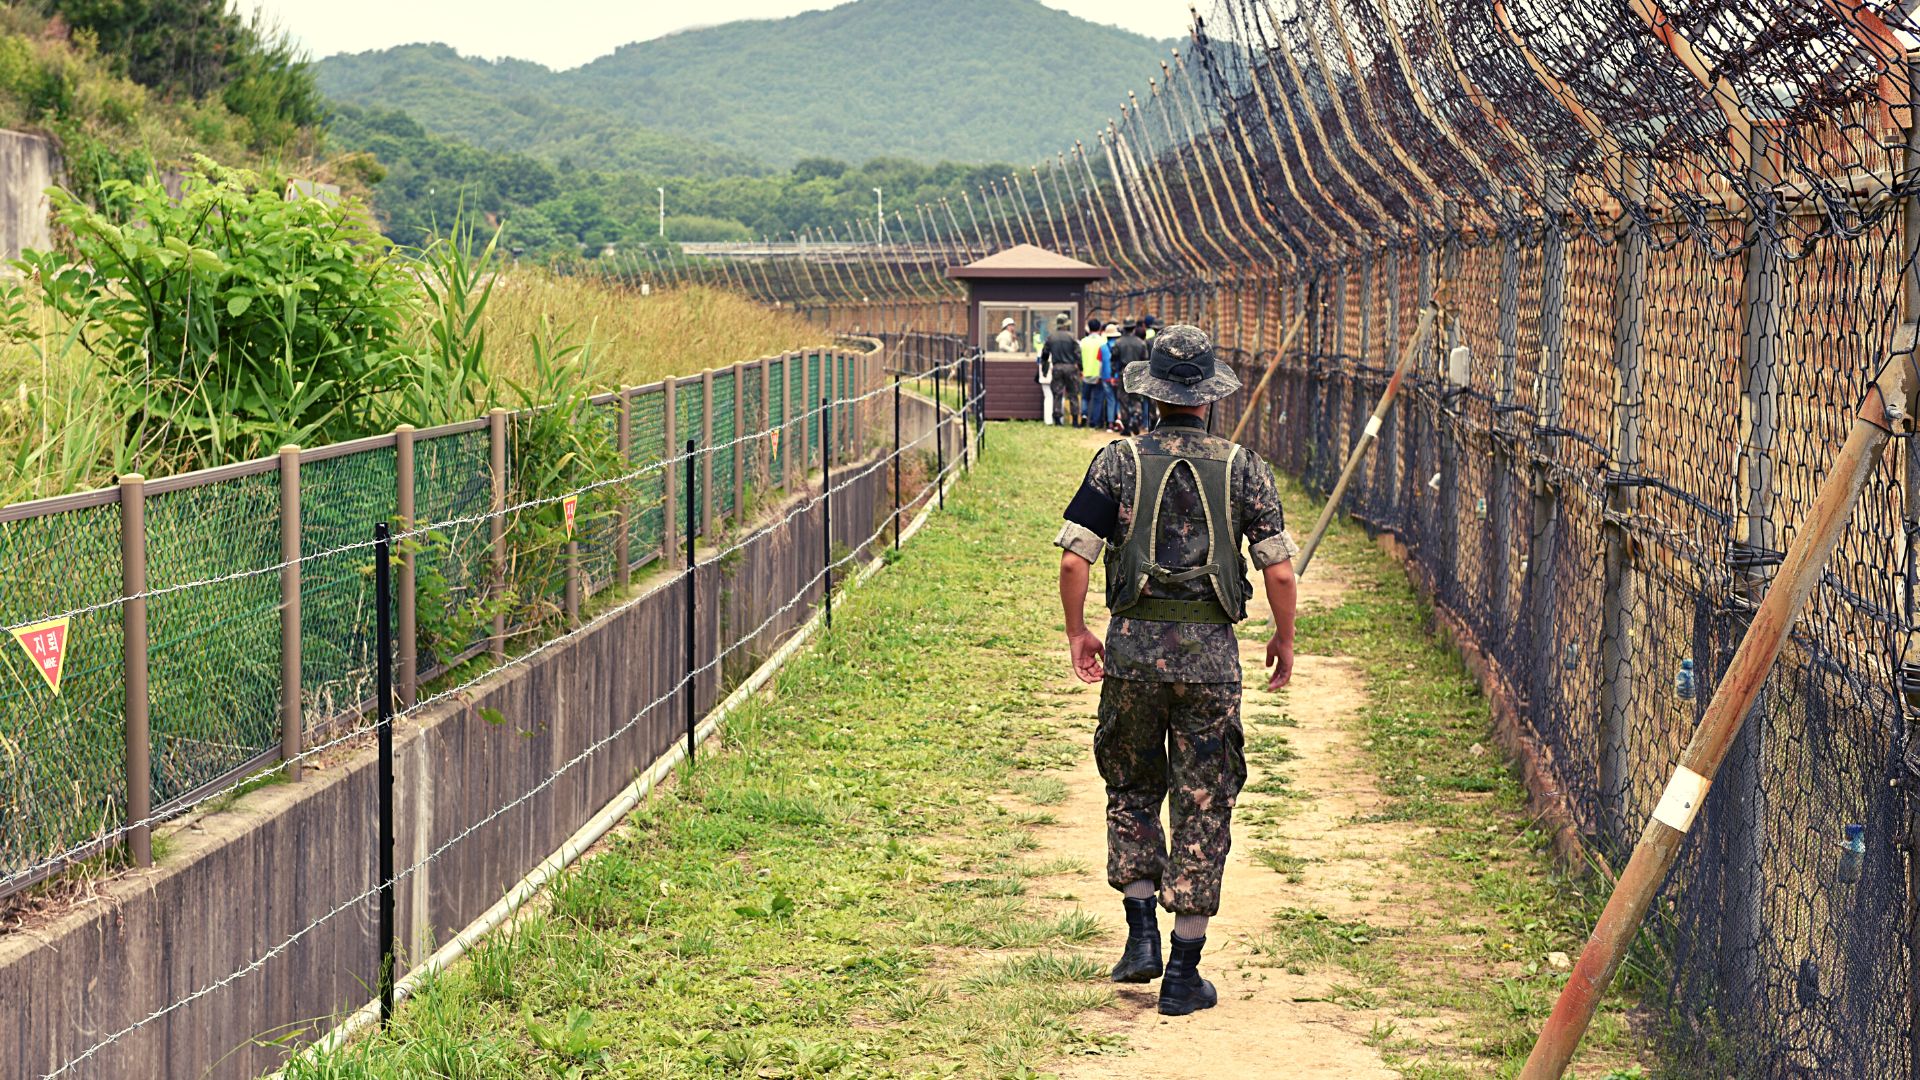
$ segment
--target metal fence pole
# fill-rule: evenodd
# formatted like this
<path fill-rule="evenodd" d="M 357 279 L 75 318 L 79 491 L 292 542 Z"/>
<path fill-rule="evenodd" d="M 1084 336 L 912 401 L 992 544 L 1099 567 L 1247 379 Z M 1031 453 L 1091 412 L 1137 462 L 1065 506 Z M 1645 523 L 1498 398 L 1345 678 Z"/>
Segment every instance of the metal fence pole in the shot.
<path fill-rule="evenodd" d="M 134 864 L 143 868 L 152 864 L 150 829 L 147 819 L 151 816 L 151 783 L 148 668 L 147 575 L 144 478 L 139 474 L 126 474 L 119 477 L 121 520 L 124 721 L 127 845 Z"/>
<path fill-rule="evenodd" d="M 289 782 L 299 782 L 303 768 L 299 759 L 303 737 L 302 611 L 300 449 L 290 444 L 279 449 L 280 517 L 281 548 L 280 659 L 281 696 L 280 704 L 281 756 Z"/>
<path fill-rule="evenodd" d="M 1630 158 L 1625 160 L 1625 213 L 1617 250 L 1614 325 L 1614 362 L 1616 385 L 1614 446 L 1602 526 L 1604 545 L 1603 565 L 1598 777 L 1603 827 L 1610 841 L 1624 843 L 1632 835 L 1627 803 L 1631 770 L 1631 718 L 1638 651 L 1635 613 L 1637 588 L 1630 520 L 1637 507 L 1637 489 L 1629 481 L 1639 468 L 1642 397 L 1640 365 L 1645 316 L 1644 291 L 1648 257 L 1648 234 L 1638 215 L 1643 212 L 1647 164 Z"/>
<path fill-rule="evenodd" d="M 686 501 L 685 546 L 686 556 L 684 618 L 685 657 L 684 714 L 688 763 L 692 763 L 695 757 L 697 666 L 696 641 L 697 531 L 694 519 L 697 512 L 695 501 L 692 497 L 695 473 L 695 440 L 687 439 L 685 446 L 684 472 L 690 498 Z"/>
<path fill-rule="evenodd" d="M 1906 322 L 1920 318 L 1920 201 L 1913 197 L 1901 201 L 1902 282 L 1901 315 Z M 1909 899 L 1906 919 L 1909 1077 L 1920 1077 L 1920 902 Z M 1910 771 L 1899 778 L 1905 821 L 1905 856 L 1908 898 L 1920 898 L 1920 803 Z M 1908 438 L 1903 441 L 1902 540 L 1909 546 L 1920 536 L 1920 439 Z M 1910 102 L 1907 112 L 1901 161 L 1903 174 L 1911 176 L 1920 165 L 1920 115 Z M 1920 562 L 1906 551 L 1903 614 L 1906 625 L 1914 625 L 1916 610 L 1920 610 Z M 1902 644 L 1902 676 L 1908 680 L 1920 675 L 1920 637 L 1908 633 Z M 1920 712 L 1910 698 L 1903 712 L 1902 734 L 1910 747 L 1920 735 Z M 1920 64 L 1907 64 L 1910 85 L 1920 85 Z"/>
<path fill-rule="evenodd" d="M 822 467 L 822 523 L 824 591 L 823 590 L 825 625 L 828 630 L 832 629 L 833 557 L 831 514 L 831 470 L 832 414 L 828 406 L 828 398 L 823 396 L 821 400 L 822 416 L 821 437 Z"/>
<path fill-rule="evenodd" d="M 1443 573 L 1457 579 L 1460 535 L 1458 506 L 1460 474 L 1459 426 L 1446 423 L 1453 410 L 1443 406 L 1436 413 L 1436 437 L 1442 483 L 1438 492 L 1438 524 L 1441 530 Z M 1460 344 L 1457 289 L 1461 235 L 1460 209 L 1457 202 L 1449 201 L 1444 205 L 1445 233 L 1441 250 L 1440 303 L 1447 320 L 1446 346 L 1449 353 Z"/>
<path fill-rule="evenodd" d="M 1491 573 L 1492 626 L 1511 636 L 1515 621 L 1511 616 L 1511 585 L 1512 507 L 1514 475 L 1519 465 L 1513 448 L 1517 439 L 1513 423 L 1518 341 L 1519 234 L 1517 228 L 1507 228 L 1501 246 L 1500 276 L 1496 293 L 1496 336 L 1499 352 L 1499 380 L 1495 390 L 1496 404 L 1492 427 L 1495 451 L 1489 505 L 1491 547 L 1494 557 Z M 1518 214 L 1517 196 L 1514 204 L 1508 207 L 1509 213 Z"/>
<path fill-rule="evenodd" d="M 1540 321 L 1540 361 L 1537 398 L 1536 443 L 1531 474 L 1532 491 L 1529 554 L 1524 586 L 1528 611 L 1526 631 L 1532 639 L 1533 679 L 1550 679 L 1556 643 L 1551 624 L 1552 601 L 1558 580 L 1558 547 L 1561 525 L 1561 486 L 1550 467 L 1558 461 L 1557 439 L 1562 423 L 1562 394 L 1566 315 L 1566 237 L 1563 231 L 1567 192 L 1566 176 L 1557 172 L 1549 175 L 1546 191 L 1546 217 L 1542 240 L 1542 279 Z"/>
<path fill-rule="evenodd" d="M 493 661 L 497 664 L 504 661 L 506 640 L 506 615 L 503 601 L 506 594 L 506 551 L 504 542 L 507 477 L 507 428 L 508 412 L 503 407 L 489 410 L 491 493 L 489 529 L 491 558 L 490 597 L 497 606 L 493 616 L 489 648 Z"/>
<path fill-rule="evenodd" d="M 378 985 L 381 1023 L 384 1027 L 393 1018 L 396 966 L 394 776 L 392 654 L 390 584 L 390 535 L 386 522 L 376 522 L 374 533 L 375 558 L 377 759 L 377 836 L 378 886 L 377 939 L 379 951 Z"/>
<path fill-rule="evenodd" d="M 415 554 L 418 544 L 410 538 L 399 545 L 397 575 L 397 616 L 398 646 L 397 693 L 401 707 L 410 708 L 417 702 L 417 624 Z M 403 533 L 410 533 L 416 525 L 415 490 L 415 430 L 412 425 L 403 424 L 396 427 L 396 504 L 398 527 Z"/>
<path fill-rule="evenodd" d="M 901 425 L 902 414 L 901 377 L 897 372 L 893 378 L 893 453 L 892 457 L 893 487 L 893 512 L 894 550 L 899 551 L 901 547 Z"/>
<path fill-rule="evenodd" d="M 944 486 L 943 481 L 945 468 L 944 445 L 944 418 L 942 394 L 942 364 L 934 368 L 934 399 L 936 418 L 934 428 L 937 468 L 934 480 L 939 507 L 944 511 Z"/>
<path fill-rule="evenodd" d="M 623 484 L 616 510 L 615 555 L 615 584 L 622 590 L 630 585 L 631 563 L 630 545 L 633 510 L 633 484 Z M 619 394 L 616 438 L 620 472 L 624 474 L 632 470 L 631 444 L 633 391 L 628 387 L 622 387 Z"/>
<path fill-rule="evenodd" d="M 963 399 L 958 416 L 962 443 L 961 456 L 964 471 L 970 472 L 972 461 L 972 447 L 969 420 L 972 406 L 969 400 L 971 384 L 971 357 L 962 357 L 961 362 L 961 372 L 958 384 L 962 390 Z"/>

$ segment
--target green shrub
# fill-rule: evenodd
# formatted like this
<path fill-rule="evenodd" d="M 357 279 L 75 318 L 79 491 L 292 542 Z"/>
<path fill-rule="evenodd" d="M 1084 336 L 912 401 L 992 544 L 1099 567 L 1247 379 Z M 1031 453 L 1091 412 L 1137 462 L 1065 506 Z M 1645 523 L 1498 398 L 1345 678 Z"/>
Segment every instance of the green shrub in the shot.
<path fill-rule="evenodd" d="M 56 220 L 73 238 L 73 252 L 29 253 L 17 264 L 37 283 L 53 310 L 84 325 L 81 343 L 107 378 L 109 403 L 127 424 L 127 442 L 138 459 L 158 455 L 175 469 L 266 454 L 282 443 L 320 444 L 387 427 L 390 391 L 405 383 L 410 364 L 404 336 L 417 296 L 414 282 L 356 204 L 311 198 L 284 200 L 280 187 L 250 172 L 227 170 L 202 157 L 177 203 L 158 180 L 105 182 L 101 193 L 114 218 L 57 189 L 52 195 Z"/>

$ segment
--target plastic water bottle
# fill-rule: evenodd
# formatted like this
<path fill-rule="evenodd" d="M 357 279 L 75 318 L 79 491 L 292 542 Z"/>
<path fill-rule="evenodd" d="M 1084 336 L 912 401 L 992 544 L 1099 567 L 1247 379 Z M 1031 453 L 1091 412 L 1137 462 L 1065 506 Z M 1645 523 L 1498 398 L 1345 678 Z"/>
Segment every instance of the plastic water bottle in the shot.
<path fill-rule="evenodd" d="M 1838 882 L 1850 884 L 1859 882 L 1863 874 L 1866 850 L 1863 824 L 1846 824 L 1844 828 L 1845 836 L 1837 872 Z"/>
<path fill-rule="evenodd" d="M 1693 661 L 1690 657 L 1682 660 L 1675 677 L 1675 693 L 1682 700 L 1694 700 L 1696 693 L 1696 685 Z"/>

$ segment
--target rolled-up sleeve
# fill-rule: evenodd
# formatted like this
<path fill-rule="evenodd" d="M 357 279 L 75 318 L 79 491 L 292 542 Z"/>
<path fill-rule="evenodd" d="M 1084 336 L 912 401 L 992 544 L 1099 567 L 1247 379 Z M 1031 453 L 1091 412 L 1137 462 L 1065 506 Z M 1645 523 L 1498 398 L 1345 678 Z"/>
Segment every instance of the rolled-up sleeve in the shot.
<path fill-rule="evenodd" d="M 1280 533 L 1250 546 L 1249 555 L 1252 564 L 1256 570 L 1263 570 L 1268 566 L 1284 562 L 1294 561 L 1299 557 L 1300 548 L 1289 530 L 1283 529 Z"/>
<path fill-rule="evenodd" d="M 1100 537 L 1084 526 L 1070 521 L 1064 523 L 1054 542 L 1055 546 L 1079 556 L 1090 564 L 1099 562 L 1103 554 L 1105 543 Z"/>
<path fill-rule="evenodd" d="M 1258 569 L 1297 557 L 1299 549 L 1286 527 L 1285 516 L 1277 485 L 1269 466 L 1252 450 L 1244 450 L 1237 459 L 1233 480 L 1237 489 L 1235 502 L 1253 566 Z"/>

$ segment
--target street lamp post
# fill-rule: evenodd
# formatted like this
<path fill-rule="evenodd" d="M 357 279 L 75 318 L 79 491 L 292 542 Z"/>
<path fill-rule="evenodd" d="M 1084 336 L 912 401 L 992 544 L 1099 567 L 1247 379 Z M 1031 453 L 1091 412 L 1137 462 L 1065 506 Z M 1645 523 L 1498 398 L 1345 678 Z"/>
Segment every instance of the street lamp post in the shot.
<path fill-rule="evenodd" d="M 656 189 L 659 195 L 659 237 L 665 239 L 665 226 L 664 187 L 661 186 Z"/>

